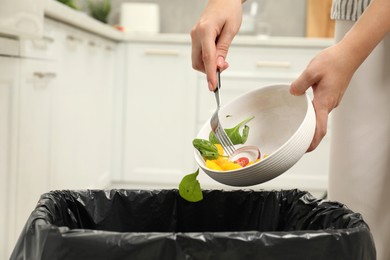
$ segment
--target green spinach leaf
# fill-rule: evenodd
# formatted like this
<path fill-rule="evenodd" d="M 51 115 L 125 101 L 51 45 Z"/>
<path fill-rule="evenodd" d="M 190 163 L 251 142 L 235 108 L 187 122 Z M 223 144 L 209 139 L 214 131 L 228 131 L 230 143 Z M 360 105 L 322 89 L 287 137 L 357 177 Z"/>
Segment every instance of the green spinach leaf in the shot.
<path fill-rule="evenodd" d="M 240 144 L 244 144 L 247 140 L 250 128 L 246 124 L 254 118 L 254 116 L 252 116 L 237 124 L 235 127 L 231 128 L 225 128 L 226 133 L 229 137 L 234 145 Z M 215 136 L 214 132 L 211 131 L 209 135 L 209 141 L 213 144 L 218 144 L 219 142 Z M 240 132 L 240 128 L 243 127 L 242 134 Z"/>
<path fill-rule="evenodd" d="M 183 178 L 179 185 L 179 195 L 184 199 L 190 202 L 197 202 L 202 200 L 203 196 L 199 181 L 195 178 L 197 177 L 199 173 L 199 168 L 195 173 L 189 174 L 183 177 Z"/>
<path fill-rule="evenodd" d="M 209 141 L 204 139 L 198 139 L 198 138 L 193 140 L 193 145 L 200 153 L 203 158 L 211 160 L 219 158 L 218 149 L 215 147 L 216 146 Z"/>

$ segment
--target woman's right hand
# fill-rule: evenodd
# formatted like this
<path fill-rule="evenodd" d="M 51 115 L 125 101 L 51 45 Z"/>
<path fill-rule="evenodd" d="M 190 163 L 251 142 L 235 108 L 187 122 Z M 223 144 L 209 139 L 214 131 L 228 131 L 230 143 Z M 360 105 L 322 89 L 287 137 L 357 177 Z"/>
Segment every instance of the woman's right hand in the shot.
<path fill-rule="evenodd" d="M 242 4 L 241 0 L 209 0 L 209 1 L 204 11 L 199 20 L 193 28 L 191 32 L 192 44 L 192 67 L 197 70 L 206 73 L 208 84 L 210 91 L 214 90 L 217 84 L 217 79 L 216 74 L 217 68 L 221 71 L 225 70 L 228 66 L 226 58 L 231 42 L 237 33 L 240 27 L 242 19 Z"/>

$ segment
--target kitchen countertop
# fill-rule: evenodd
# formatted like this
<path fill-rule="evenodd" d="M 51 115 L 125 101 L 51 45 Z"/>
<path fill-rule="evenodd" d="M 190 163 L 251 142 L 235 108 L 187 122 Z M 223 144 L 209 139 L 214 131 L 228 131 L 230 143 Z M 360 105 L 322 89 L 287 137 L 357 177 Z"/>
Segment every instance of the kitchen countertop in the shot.
<path fill-rule="evenodd" d="M 45 17 L 47 17 L 85 30 L 103 36 L 112 40 L 119 41 L 123 41 L 123 33 L 117 30 L 112 27 L 92 18 L 85 13 L 71 8 L 55 0 L 45 0 L 44 5 L 44 9 Z"/>
<path fill-rule="evenodd" d="M 45 0 L 45 4 L 44 9 L 46 17 L 80 28 L 115 41 L 128 42 L 166 43 L 189 44 L 192 42 L 189 34 L 131 34 L 125 33 L 92 18 L 84 12 L 78 11 L 71 8 L 54 0 Z M 318 47 L 328 47 L 333 43 L 333 39 L 323 38 L 286 37 L 262 37 L 237 35 L 233 41 L 232 45 L 239 46 L 283 46 Z"/>

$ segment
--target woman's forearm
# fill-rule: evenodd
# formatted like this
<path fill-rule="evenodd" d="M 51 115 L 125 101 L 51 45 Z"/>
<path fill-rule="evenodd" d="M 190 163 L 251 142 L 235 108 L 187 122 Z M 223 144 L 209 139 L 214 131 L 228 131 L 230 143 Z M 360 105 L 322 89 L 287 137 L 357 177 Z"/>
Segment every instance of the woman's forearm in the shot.
<path fill-rule="evenodd" d="M 339 43 L 340 46 L 345 46 L 346 54 L 351 61 L 353 66 L 351 67 L 354 71 L 359 67 L 372 51 L 390 30 L 390 0 L 373 0 L 359 19 L 351 29 Z"/>

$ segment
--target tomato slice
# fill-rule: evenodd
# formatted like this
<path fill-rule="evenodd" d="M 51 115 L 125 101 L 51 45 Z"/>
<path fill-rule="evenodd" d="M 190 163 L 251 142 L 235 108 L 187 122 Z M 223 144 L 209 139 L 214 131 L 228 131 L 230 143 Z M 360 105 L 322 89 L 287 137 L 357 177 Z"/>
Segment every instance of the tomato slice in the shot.
<path fill-rule="evenodd" d="M 247 157 L 241 157 L 239 158 L 235 161 L 234 162 L 242 166 L 243 167 L 245 167 L 247 164 L 248 166 L 249 160 Z"/>

